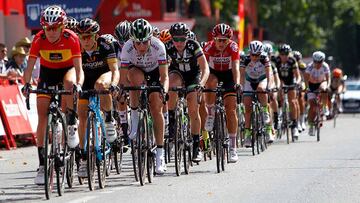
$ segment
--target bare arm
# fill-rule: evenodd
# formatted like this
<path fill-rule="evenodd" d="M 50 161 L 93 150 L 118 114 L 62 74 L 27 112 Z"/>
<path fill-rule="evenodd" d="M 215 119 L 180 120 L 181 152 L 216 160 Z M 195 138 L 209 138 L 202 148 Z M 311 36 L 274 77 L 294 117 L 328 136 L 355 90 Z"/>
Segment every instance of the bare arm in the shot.
<path fill-rule="evenodd" d="M 169 86 L 168 68 L 167 64 L 163 64 L 165 65 L 160 65 L 159 68 L 160 78 L 160 82 L 163 86 L 165 92 L 168 92 Z"/>
<path fill-rule="evenodd" d="M 32 74 L 34 67 L 35 64 L 37 59 L 33 57 L 29 57 L 27 64 L 27 67 L 24 72 L 23 79 L 24 77 L 24 82 L 26 83 L 30 83 L 32 76 Z"/>
<path fill-rule="evenodd" d="M 331 78 L 329 73 L 325 75 L 326 77 L 327 85 L 327 89 L 329 89 L 331 84 Z"/>
<path fill-rule="evenodd" d="M 120 78 L 118 66 L 117 60 L 115 57 L 115 60 L 111 59 L 108 60 L 108 64 L 109 68 L 112 73 L 111 85 L 117 86 L 117 85 L 119 82 L 119 78 Z"/>
<path fill-rule="evenodd" d="M 293 72 L 295 76 L 296 80 L 296 84 L 300 84 L 301 82 L 301 77 L 300 73 L 299 68 L 295 68 L 294 70 L 293 68 Z"/>
<path fill-rule="evenodd" d="M 206 59 L 204 55 L 203 55 L 197 59 L 197 64 L 198 62 L 201 72 L 201 77 L 200 84 L 201 86 L 205 86 L 206 83 L 208 79 L 210 73 L 208 64 Z"/>
<path fill-rule="evenodd" d="M 244 87 L 245 80 L 245 76 L 246 72 L 245 73 L 245 68 L 240 68 L 240 84 Z"/>
<path fill-rule="evenodd" d="M 84 81 L 84 73 L 82 67 L 82 61 L 81 57 L 77 57 L 73 59 L 73 63 L 75 68 L 76 74 L 76 84 L 78 84 L 82 86 L 82 85 Z"/>
<path fill-rule="evenodd" d="M 233 60 L 232 67 L 233 79 L 235 83 L 236 84 L 240 84 L 240 75 L 239 64 L 239 60 L 235 60 L 234 62 Z"/>
<path fill-rule="evenodd" d="M 310 75 L 309 73 L 304 73 L 304 79 L 306 87 L 310 86 L 309 85 L 309 81 Z"/>
<path fill-rule="evenodd" d="M 272 86 L 272 82 L 274 81 L 272 81 L 271 72 L 272 70 L 270 66 L 267 66 L 266 69 L 267 84 L 267 88 L 268 88 Z"/>

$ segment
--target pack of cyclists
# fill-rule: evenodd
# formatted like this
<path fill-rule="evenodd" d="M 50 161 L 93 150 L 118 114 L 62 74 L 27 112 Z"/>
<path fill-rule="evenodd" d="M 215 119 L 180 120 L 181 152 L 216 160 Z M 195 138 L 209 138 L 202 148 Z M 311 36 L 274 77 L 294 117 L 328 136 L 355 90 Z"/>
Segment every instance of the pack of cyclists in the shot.
<path fill-rule="evenodd" d="M 256 94 L 261 107 L 260 111 L 265 127 L 265 138 L 268 143 L 274 142 L 276 132 L 280 128 L 283 99 L 286 93 L 289 105 L 290 128 L 295 138 L 306 129 L 306 119 L 309 127 L 309 135 L 314 136 L 314 121 L 316 106 L 314 100 L 318 98 L 314 91 L 320 91 L 321 110 L 325 116 L 329 115 L 329 93 L 338 95 L 345 91 L 343 73 L 338 67 L 331 72 L 329 66 L 325 61 L 325 53 L 316 50 L 312 56 L 312 62 L 307 65 L 302 61 L 302 54 L 298 51 L 292 51 L 289 44 L 281 44 L 276 55 L 271 44 L 255 40 L 250 42 L 247 53 L 239 50 L 238 44 L 232 40 L 233 30 L 229 25 L 222 23 L 216 25 L 212 31 L 212 40 L 207 42 L 198 42 L 195 33 L 190 30 L 186 24 L 179 22 L 161 31 L 144 19 L 138 19 L 132 22 L 124 21 L 117 24 L 113 34 L 100 35 L 101 27 L 95 20 L 87 18 L 77 21 L 69 16 L 58 6 L 50 6 L 42 12 L 40 23 L 43 29 L 36 35 L 31 45 L 29 59 L 24 76 L 25 85 L 22 91 L 26 96 L 31 88 L 31 75 L 36 61 L 39 57 L 41 66 L 38 89 L 46 89 L 61 84 L 65 90 L 73 90 L 74 94 L 91 89 L 116 91 L 127 86 L 160 86 L 160 90 L 151 90 L 148 95 L 149 109 L 152 120 L 156 148 L 155 153 L 155 173 L 160 176 L 166 172 L 166 166 L 164 148 L 164 137 L 172 138 L 175 133 L 175 108 L 178 101 L 178 93 L 169 90 L 174 87 L 186 87 L 186 99 L 192 146 L 191 162 L 199 163 L 203 157 L 200 141 L 208 142 L 209 134 L 214 129 L 216 94 L 211 92 L 203 93 L 203 89 L 216 89 L 220 84 L 224 91 L 222 95 L 225 114 L 226 136 L 229 141 L 229 162 L 234 163 L 238 161 L 237 148 L 237 135 L 239 131 L 244 131 L 243 142 L 245 147 L 252 147 L 251 118 L 253 97 L 250 92 Z M 129 91 L 129 98 L 113 94 L 101 95 L 101 106 L 106 126 L 106 140 L 110 143 L 114 142 L 119 136 L 123 136 L 125 147 L 138 136 L 140 91 Z M 69 136 L 66 142 L 70 148 L 80 149 L 80 164 L 77 175 L 82 178 L 87 176 L 86 156 L 84 152 L 84 138 L 86 126 L 88 98 L 84 96 L 79 97 L 77 111 L 75 112 L 71 96 L 64 96 L 63 108 L 66 113 Z M 44 136 L 46 129 L 47 111 L 51 98 L 38 94 L 37 99 L 38 120 L 37 139 L 39 166 L 35 184 L 44 184 Z M 240 94 L 245 108 L 244 115 L 244 130 L 238 125 L 237 100 Z M 116 122 L 113 115 L 114 110 L 120 114 L 120 122 Z M 117 106 L 112 106 L 112 99 L 120 100 Z M 122 127 L 122 132 L 115 131 L 118 125 Z M 340 99 L 337 95 L 336 99 L 341 110 Z"/>

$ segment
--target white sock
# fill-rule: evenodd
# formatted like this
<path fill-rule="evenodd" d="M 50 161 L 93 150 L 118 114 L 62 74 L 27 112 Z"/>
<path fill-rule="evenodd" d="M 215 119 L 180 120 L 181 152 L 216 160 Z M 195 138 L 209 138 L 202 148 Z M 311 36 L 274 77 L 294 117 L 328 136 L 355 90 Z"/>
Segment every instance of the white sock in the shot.
<path fill-rule="evenodd" d="M 120 122 L 121 124 L 126 123 L 127 123 L 127 111 L 120 111 L 119 114 L 120 118 Z"/>

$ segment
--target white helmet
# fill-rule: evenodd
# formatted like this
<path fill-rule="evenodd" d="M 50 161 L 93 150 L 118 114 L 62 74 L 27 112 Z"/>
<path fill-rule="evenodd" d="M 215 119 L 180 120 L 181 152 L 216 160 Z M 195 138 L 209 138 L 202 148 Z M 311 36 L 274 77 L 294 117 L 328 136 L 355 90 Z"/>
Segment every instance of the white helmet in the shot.
<path fill-rule="evenodd" d="M 251 54 L 261 54 L 263 51 L 263 46 L 262 42 L 255 40 L 256 41 L 251 41 L 249 45 L 249 49 Z"/>
<path fill-rule="evenodd" d="M 313 53 L 312 57 L 314 62 L 321 62 L 325 60 L 325 55 L 324 53 L 320 51 L 317 51 Z"/>
<path fill-rule="evenodd" d="M 264 47 L 264 51 L 268 54 L 272 54 L 273 52 L 273 48 L 271 44 L 269 43 L 263 43 Z"/>

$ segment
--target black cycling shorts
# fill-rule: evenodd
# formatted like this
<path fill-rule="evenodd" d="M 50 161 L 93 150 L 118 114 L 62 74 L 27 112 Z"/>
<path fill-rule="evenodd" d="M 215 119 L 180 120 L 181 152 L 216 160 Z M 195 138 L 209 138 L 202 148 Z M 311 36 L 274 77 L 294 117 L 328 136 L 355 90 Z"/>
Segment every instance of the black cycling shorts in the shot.
<path fill-rule="evenodd" d="M 143 72 L 147 87 L 148 86 L 161 86 L 160 80 L 160 76 L 159 67 L 158 67 L 153 70 L 149 72 L 146 72 L 141 69 L 143 68 L 139 68 L 135 66 L 131 66 L 130 65 L 129 70 L 132 68 L 137 68 Z M 149 95 L 153 92 L 160 92 L 160 90 L 149 90 Z"/>
<path fill-rule="evenodd" d="M 91 74 L 90 72 L 84 72 L 84 84 L 83 82 L 82 90 L 91 90 L 95 88 L 95 86 L 94 88 L 96 82 L 99 78 L 100 76 L 109 71 L 109 69 L 100 69 L 98 70 L 91 70 Z M 81 94 L 80 99 L 89 99 L 89 95 L 82 95 Z"/>
<path fill-rule="evenodd" d="M 196 74 L 192 74 L 192 72 L 182 72 L 176 69 L 170 69 L 169 74 L 171 73 L 175 73 L 177 74 L 181 77 L 186 88 L 192 85 L 196 85 L 200 84 L 200 72 L 199 72 Z"/>
<path fill-rule="evenodd" d="M 318 90 L 321 84 L 322 83 L 310 83 L 309 81 L 309 87 L 310 91 L 314 91 Z"/>
<path fill-rule="evenodd" d="M 216 76 L 218 80 L 218 83 L 222 82 L 223 83 L 222 88 L 226 89 L 225 93 L 235 93 L 235 89 L 234 88 L 235 82 L 233 81 L 233 77 L 232 70 L 221 71 L 217 71 L 211 68 L 210 69 L 210 74 L 212 74 Z"/>
<path fill-rule="evenodd" d="M 64 75 L 65 77 L 66 73 L 73 67 L 69 67 L 58 69 L 54 69 L 48 68 L 44 66 L 40 66 L 40 69 L 39 82 L 37 86 L 37 89 L 47 89 L 47 87 L 51 86 L 55 86 L 63 83 Z"/>

